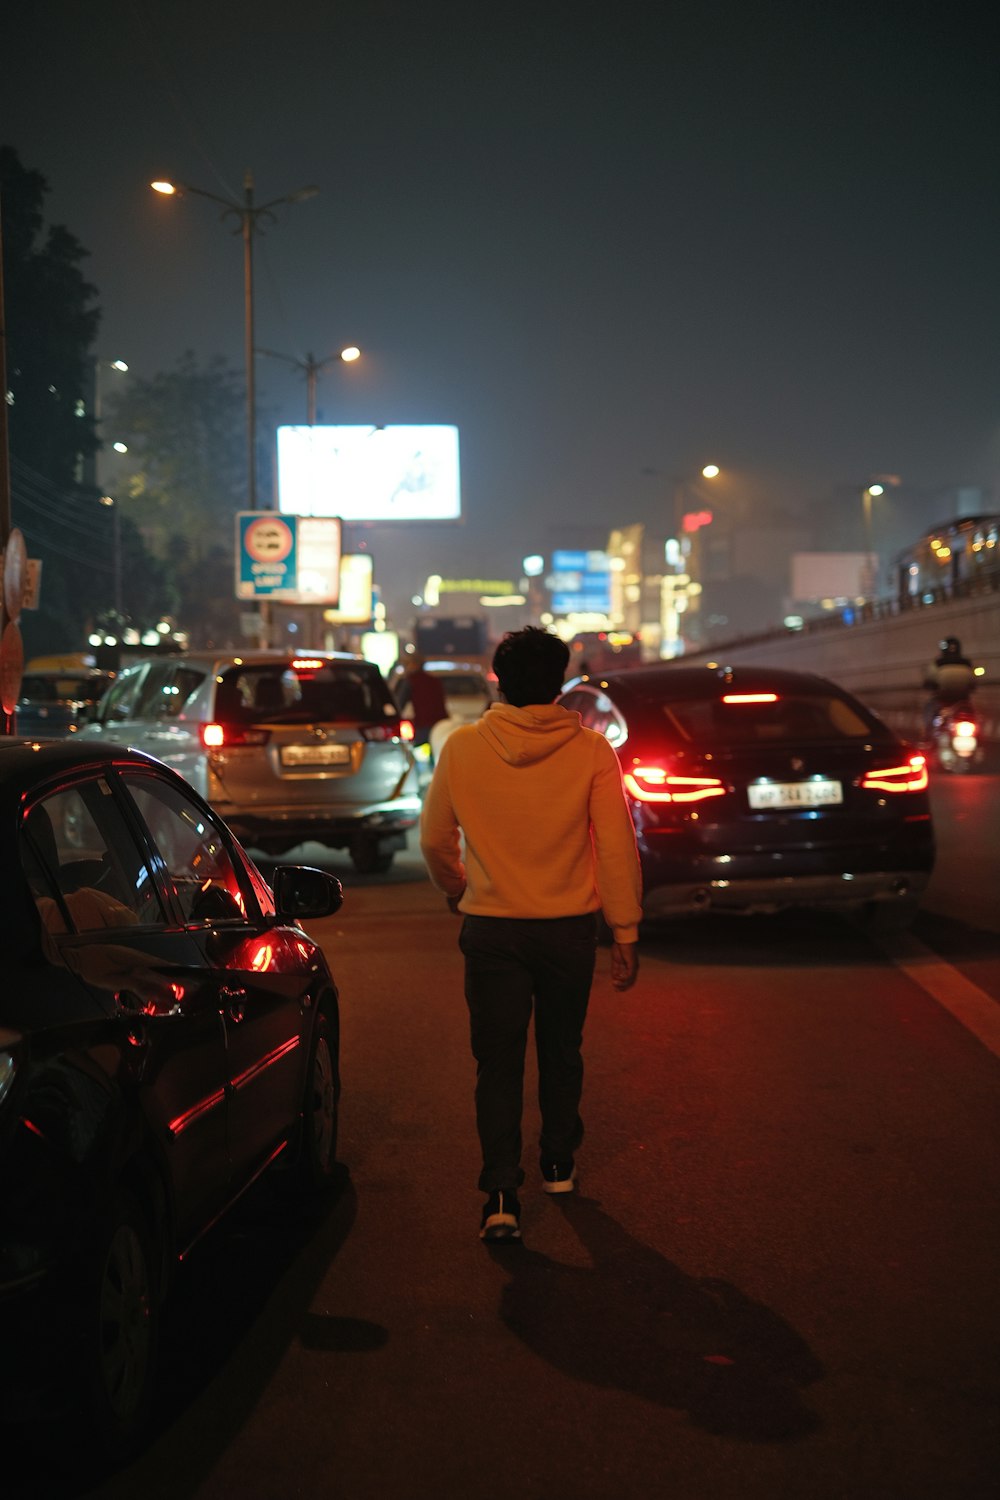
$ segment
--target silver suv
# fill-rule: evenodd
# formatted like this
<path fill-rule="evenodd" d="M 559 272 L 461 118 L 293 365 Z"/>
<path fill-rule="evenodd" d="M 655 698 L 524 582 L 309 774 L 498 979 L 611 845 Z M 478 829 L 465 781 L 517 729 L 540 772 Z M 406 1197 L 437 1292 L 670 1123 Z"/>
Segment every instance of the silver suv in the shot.
<path fill-rule="evenodd" d="M 356 870 L 365 873 L 385 872 L 419 818 L 421 806 L 413 757 L 404 738 L 398 710 L 378 668 L 358 656 L 326 652 L 294 653 L 270 650 L 228 654 L 200 653 L 142 659 L 125 666 L 104 697 L 95 716 L 76 738 L 99 738 L 140 748 L 174 768 L 218 811 L 243 843 L 265 853 L 280 854 L 309 839 L 348 852 Z"/>

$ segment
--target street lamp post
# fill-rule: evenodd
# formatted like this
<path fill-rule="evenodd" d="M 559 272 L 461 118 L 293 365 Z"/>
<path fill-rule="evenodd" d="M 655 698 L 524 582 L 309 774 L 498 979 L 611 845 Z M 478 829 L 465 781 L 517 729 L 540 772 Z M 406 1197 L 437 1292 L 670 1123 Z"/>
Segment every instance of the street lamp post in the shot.
<path fill-rule="evenodd" d="M 111 495 L 100 495 L 100 505 L 111 509 L 113 548 L 113 590 L 115 615 L 120 629 L 124 618 L 123 611 L 121 537 L 120 510 L 118 503 Z"/>
<path fill-rule="evenodd" d="M 244 193 L 242 203 L 193 186 L 162 179 L 150 183 L 154 191 L 171 197 L 191 193 L 223 205 L 222 221 L 233 216 L 238 222 L 244 249 L 244 350 L 246 378 L 247 509 L 258 510 L 256 451 L 256 423 L 253 252 L 254 234 L 261 232 L 264 224 L 278 222 L 274 210 L 279 205 L 296 203 L 316 195 L 320 189 L 314 186 L 307 186 L 260 204 L 255 203 L 253 174 L 248 168 L 244 177 Z M 270 627 L 270 615 L 268 603 L 261 599 L 257 610 L 262 639 L 266 645 Z"/>
<path fill-rule="evenodd" d="M 338 353 L 318 360 L 309 352 L 304 359 L 261 348 L 256 353 L 283 360 L 304 371 L 307 383 L 307 423 L 311 427 L 316 425 L 316 393 L 318 376 L 323 370 L 336 363 L 354 363 L 362 356 L 358 346 L 351 345 L 341 349 Z M 311 621 L 317 628 L 310 632 L 318 642 L 321 634 L 323 606 L 306 605 L 306 620 Z"/>
<path fill-rule="evenodd" d="M 325 369 L 337 363 L 353 363 L 361 357 L 361 351 L 357 346 L 351 345 L 324 359 L 318 360 L 309 352 L 304 359 L 261 348 L 255 352 L 271 357 L 284 360 L 305 372 L 307 384 L 307 424 L 313 427 L 316 423 L 316 405 L 317 377 Z"/>
<path fill-rule="evenodd" d="M 876 475 L 872 481 L 862 489 L 862 508 L 865 555 L 863 596 L 867 602 L 876 595 L 879 570 L 879 560 L 874 550 L 873 531 L 873 499 L 883 496 L 886 491 L 886 486 L 897 487 L 902 483 L 898 475 Z"/>
<path fill-rule="evenodd" d="M 244 249 L 244 334 L 246 377 L 247 480 L 248 509 L 257 510 L 256 437 L 256 401 L 255 397 L 253 243 L 255 233 L 261 232 L 264 224 L 278 222 L 273 209 L 283 204 L 293 204 L 316 195 L 320 189 L 314 186 L 307 186 L 259 205 L 255 202 L 253 174 L 247 169 L 244 179 L 244 194 L 242 202 L 228 199 L 200 188 L 163 179 L 150 183 L 153 190 L 166 195 L 181 195 L 191 193 L 221 204 L 223 208 L 222 220 L 232 217 L 238 221 Z"/>

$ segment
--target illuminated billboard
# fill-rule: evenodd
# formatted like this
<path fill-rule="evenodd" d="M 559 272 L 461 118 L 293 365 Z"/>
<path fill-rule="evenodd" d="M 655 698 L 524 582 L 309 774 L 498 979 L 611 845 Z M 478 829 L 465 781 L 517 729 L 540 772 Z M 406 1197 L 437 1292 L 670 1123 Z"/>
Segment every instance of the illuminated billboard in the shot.
<path fill-rule="evenodd" d="M 551 606 L 554 614 L 589 613 L 607 614 L 611 608 L 610 586 L 610 564 L 607 552 L 596 550 L 555 550 L 552 555 L 552 571 L 547 581 L 551 594 Z"/>
<path fill-rule="evenodd" d="M 278 509 L 283 513 L 340 518 L 346 522 L 456 520 L 461 516 L 458 427 L 439 425 L 389 426 L 319 426 L 280 426 L 277 431 Z"/>

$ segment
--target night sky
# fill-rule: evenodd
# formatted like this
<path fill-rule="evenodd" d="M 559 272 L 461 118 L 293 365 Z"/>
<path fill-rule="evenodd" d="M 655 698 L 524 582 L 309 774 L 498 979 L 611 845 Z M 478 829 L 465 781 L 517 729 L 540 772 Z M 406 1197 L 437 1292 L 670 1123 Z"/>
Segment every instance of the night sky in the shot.
<path fill-rule="evenodd" d="M 389 593 L 419 589 L 426 571 L 516 577 L 523 554 L 574 542 L 576 527 L 658 522 L 676 480 L 714 460 L 739 491 L 798 508 L 887 472 L 915 486 L 997 486 L 1000 452 L 1000 86 L 987 7 L 889 3 L 799 3 L 449 4 L 408 1 L 102 0 L 98 5 L 39 0 L 6 10 L 0 23 L 1 137 L 48 180 L 47 220 L 65 224 L 91 253 L 85 269 L 104 311 L 97 351 L 151 377 L 189 350 L 243 364 L 242 246 L 208 201 L 159 199 L 146 184 L 162 174 L 238 199 L 249 166 L 260 203 L 315 182 L 321 195 L 285 210 L 256 248 L 257 344 L 303 359 L 358 342 L 366 359 L 320 377 L 319 421 L 456 423 L 461 428 L 465 525 L 375 536 L 376 569 Z M 305 378 L 289 365 L 261 359 L 258 374 L 261 422 L 306 420 Z"/>

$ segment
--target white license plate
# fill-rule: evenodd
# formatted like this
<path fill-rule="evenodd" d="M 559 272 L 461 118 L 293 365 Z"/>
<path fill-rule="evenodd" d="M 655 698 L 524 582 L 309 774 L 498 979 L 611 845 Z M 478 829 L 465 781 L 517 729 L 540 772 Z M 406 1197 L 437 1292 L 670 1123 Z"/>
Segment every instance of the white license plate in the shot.
<path fill-rule="evenodd" d="M 287 767 L 302 767 L 342 765 L 350 762 L 350 749 L 348 745 L 327 743 L 312 745 L 289 745 L 281 747 L 281 764 Z"/>
<path fill-rule="evenodd" d="M 842 784 L 838 781 L 826 780 L 812 780 L 792 783 L 769 783 L 748 786 L 748 800 L 752 810 L 764 810 L 775 808 L 811 807 L 839 804 L 843 802 Z"/>

